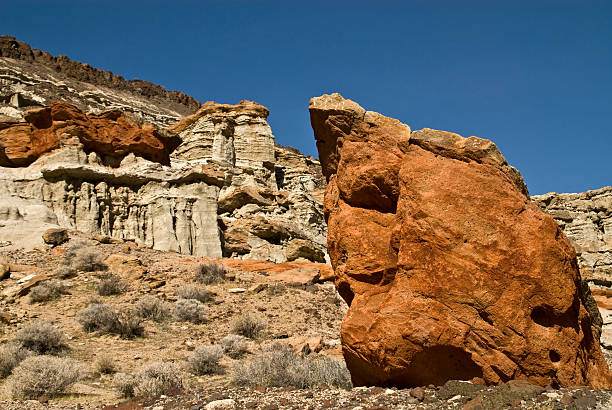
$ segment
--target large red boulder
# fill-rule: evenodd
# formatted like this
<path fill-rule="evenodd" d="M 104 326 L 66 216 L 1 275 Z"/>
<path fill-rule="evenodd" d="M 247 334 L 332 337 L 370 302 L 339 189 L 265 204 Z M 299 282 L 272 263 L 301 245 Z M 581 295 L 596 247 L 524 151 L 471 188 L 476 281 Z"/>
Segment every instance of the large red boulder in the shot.
<path fill-rule="evenodd" d="M 412 132 L 406 124 L 360 108 L 358 104 L 334 94 L 311 99 L 310 114 L 324 175 L 328 181 L 324 204 L 328 227 L 328 250 L 335 273 L 335 285 L 350 307 L 341 329 L 342 350 L 355 385 L 391 385 L 403 387 L 443 383 L 451 379 L 467 380 L 494 385 L 518 378 L 540 385 L 610 387 L 612 379 L 599 346 L 599 334 L 583 301 L 575 251 L 554 220 L 531 202 L 521 175 L 508 164 L 492 141 L 428 129 Z"/>
<path fill-rule="evenodd" d="M 84 146 L 86 151 L 94 151 L 102 155 L 120 160 L 129 153 L 133 153 L 149 160 L 169 165 L 169 154 L 181 143 L 178 137 L 161 135 L 152 125 L 140 126 L 117 110 L 107 112 L 97 115 L 93 114 L 87 115 L 74 106 L 63 102 L 57 102 L 47 107 L 27 111 L 24 115 L 25 123 L 0 123 L 0 167 L 18 167 L 27 166 L 43 154 L 59 147 L 63 138 L 77 137 Z"/>

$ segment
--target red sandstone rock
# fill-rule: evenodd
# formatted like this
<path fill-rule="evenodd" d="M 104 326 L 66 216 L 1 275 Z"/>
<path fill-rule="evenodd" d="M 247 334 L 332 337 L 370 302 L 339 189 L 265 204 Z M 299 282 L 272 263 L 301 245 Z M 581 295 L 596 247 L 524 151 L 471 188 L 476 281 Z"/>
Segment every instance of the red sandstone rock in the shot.
<path fill-rule="evenodd" d="M 433 384 L 440 385 L 452 378 L 496 385 L 516 378 L 540 385 L 589 385 L 597 388 L 610 387 L 612 379 L 600 349 L 598 337 L 580 294 L 580 278 L 574 249 L 552 218 L 531 203 L 520 173 L 509 166 L 493 142 L 474 137 L 465 138 L 453 133 L 427 129 L 414 132 L 406 125 L 363 108 L 335 93 L 310 100 L 311 121 L 328 186 L 325 197 L 325 211 L 328 224 L 328 250 L 335 272 L 335 285 L 350 307 L 341 329 L 343 352 L 355 385 L 393 385 L 405 387 Z"/>
<path fill-rule="evenodd" d="M 77 137 L 84 146 L 86 151 L 94 151 L 104 156 L 115 158 L 119 160 L 129 153 L 134 153 L 147 159 L 169 165 L 169 153 L 181 143 L 177 136 L 164 137 L 151 125 L 140 127 L 118 111 L 111 111 L 97 115 L 93 114 L 87 115 L 72 105 L 60 101 L 46 107 L 25 112 L 24 117 L 27 123 L 10 124 L 0 123 L 0 166 L 9 167 L 27 166 L 43 154 L 59 147 L 63 138 Z"/>

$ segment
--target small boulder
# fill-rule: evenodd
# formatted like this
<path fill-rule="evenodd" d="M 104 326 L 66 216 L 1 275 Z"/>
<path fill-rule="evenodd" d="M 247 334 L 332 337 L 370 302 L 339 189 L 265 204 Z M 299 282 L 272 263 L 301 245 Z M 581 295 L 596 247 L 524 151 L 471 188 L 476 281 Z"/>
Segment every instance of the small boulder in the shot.
<path fill-rule="evenodd" d="M 43 241 L 47 244 L 54 246 L 57 246 L 69 240 L 68 230 L 64 228 L 52 228 L 45 231 L 42 235 Z"/>
<path fill-rule="evenodd" d="M 292 261 L 301 258 L 316 262 L 325 263 L 325 256 L 324 252 L 317 247 L 313 242 L 307 240 L 296 238 L 294 238 L 287 244 L 285 252 L 288 261 Z"/>

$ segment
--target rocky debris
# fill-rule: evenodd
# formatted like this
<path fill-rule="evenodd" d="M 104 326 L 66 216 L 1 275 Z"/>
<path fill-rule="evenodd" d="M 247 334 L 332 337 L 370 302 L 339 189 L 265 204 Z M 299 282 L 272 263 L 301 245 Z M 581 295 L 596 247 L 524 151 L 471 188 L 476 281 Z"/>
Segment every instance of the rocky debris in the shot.
<path fill-rule="evenodd" d="M 420 388 L 419 397 L 412 396 L 415 389 L 386 389 L 378 387 L 360 387 L 349 390 L 336 389 L 323 386 L 317 389 L 269 388 L 258 386 L 251 388 L 231 387 L 201 389 L 165 395 L 157 398 L 135 400 L 104 408 L 105 410 L 129 408 L 159 409 L 166 408 L 212 408 L 227 403 L 238 409 L 303 409 L 310 408 L 359 409 L 425 409 L 465 410 L 510 408 L 525 409 L 580 409 L 607 408 L 612 402 L 612 396 L 608 390 L 590 390 L 584 387 L 549 390 L 520 381 L 512 381 L 500 386 L 485 387 L 462 382 L 452 381 L 441 387 L 430 387 Z"/>
<path fill-rule="evenodd" d="M 120 76 L 71 60 L 65 56 L 55 57 L 44 51 L 34 49 L 10 36 L 0 36 L 0 103 L 5 106 L 0 108 L 0 116 L 4 115 L 18 120 L 23 118 L 23 111 L 33 107 L 48 105 L 59 100 L 71 103 L 84 111 L 99 113 L 113 109 L 129 112 L 141 121 L 161 127 L 165 127 L 175 122 L 183 116 L 191 114 L 200 107 L 200 102 L 181 92 L 166 90 L 162 87 L 142 80 L 126 80 Z"/>
<path fill-rule="evenodd" d="M 61 244 L 69 240 L 68 230 L 64 228 L 52 228 L 47 230 L 42 234 L 42 238 L 45 243 L 51 245 L 56 246 Z"/>
<path fill-rule="evenodd" d="M 57 102 L 47 107 L 25 111 L 24 116 L 26 123 L 0 123 L 0 166 L 7 167 L 27 166 L 44 154 L 60 147 L 65 139 L 77 138 L 83 145 L 86 152 L 94 152 L 102 156 L 104 163 L 117 164 L 130 153 L 169 166 L 169 155 L 181 142 L 176 136 L 163 136 L 151 125 L 140 127 L 129 119 L 118 110 L 106 112 L 98 115 L 86 115 L 76 107 L 66 103 Z"/>
<path fill-rule="evenodd" d="M 600 189 L 576 194 L 564 194 L 550 193 L 531 197 L 535 203 L 545 212 L 552 216 L 575 247 L 582 277 L 598 285 L 612 287 L 612 187 L 605 187 Z"/>
<path fill-rule="evenodd" d="M 537 385 L 611 387 L 612 379 L 598 343 L 598 334 L 581 298 L 581 283 L 574 250 L 553 219 L 531 202 L 520 174 L 508 164 L 494 144 L 483 139 L 427 129 L 413 132 L 401 122 L 367 110 L 335 93 L 310 100 L 311 121 L 328 186 L 325 196 L 325 213 L 329 228 L 328 250 L 335 272 L 337 289 L 350 306 L 341 331 L 343 352 L 355 385 L 384 385 L 407 386 L 440 385 L 451 379 L 469 380 L 490 385 L 521 378 Z"/>
<path fill-rule="evenodd" d="M 300 261 L 277 263 L 253 260 L 225 259 L 224 264 L 225 266 L 242 271 L 257 273 L 253 280 L 260 281 L 279 281 L 291 284 L 296 284 L 305 285 L 327 281 L 333 279 L 333 272 L 330 266 L 326 264 Z"/>

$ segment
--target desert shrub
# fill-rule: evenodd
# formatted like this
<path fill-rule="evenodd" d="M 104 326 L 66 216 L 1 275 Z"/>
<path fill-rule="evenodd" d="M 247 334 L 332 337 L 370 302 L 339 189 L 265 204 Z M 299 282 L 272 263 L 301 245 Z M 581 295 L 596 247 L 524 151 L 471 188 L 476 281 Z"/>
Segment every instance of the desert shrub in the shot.
<path fill-rule="evenodd" d="M 65 265 L 81 271 L 90 272 L 106 270 L 107 266 L 104 264 L 102 256 L 98 250 L 87 241 L 77 241 L 69 247 L 64 256 L 63 264 Z"/>
<path fill-rule="evenodd" d="M 324 384 L 331 386 L 343 388 L 352 388 L 350 375 L 343 361 L 322 355 L 316 355 L 302 356 L 298 354 L 289 346 L 276 344 L 269 350 L 261 353 L 248 363 L 239 362 L 233 367 L 232 378 L 233 383 L 240 386 L 247 386 L 260 385 L 272 387 L 281 387 L 294 386 L 298 388 L 313 388 Z"/>
<path fill-rule="evenodd" d="M 169 362 L 156 362 L 149 365 L 145 368 L 134 375 L 127 374 L 121 374 L 116 376 L 114 382 L 119 392 L 125 397 L 148 397 L 157 396 L 172 388 L 183 388 L 183 383 L 178 366 Z"/>
<path fill-rule="evenodd" d="M 17 367 L 25 358 L 34 354 L 34 353 L 28 350 L 21 347 L 14 343 L 8 343 L 0 348 L 0 378 L 5 378 L 9 376 L 15 367 Z"/>
<path fill-rule="evenodd" d="M 128 285 L 117 276 L 112 274 L 101 276 L 101 280 L 96 284 L 97 293 L 101 296 L 105 296 L 118 295 L 123 293 L 128 289 Z"/>
<path fill-rule="evenodd" d="M 31 356 L 22 361 L 20 365 L 16 367 L 7 382 L 8 389 L 12 398 L 17 399 L 36 399 L 44 395 L 49 397 L 53 397 L 64 392 L 70 386 L 79 380 L 82 374 L 82 368 L 78 363 L 70 359 L 44 355 L 40 356 Z"/>
<path fill-rule="evenodd" d="M 54 276 L 60 279 L 68 279 L 76 276 L 77 272 L 76 269 L 71 266 L 61 265 L 54 271 Z"/>
<path fill-rule="evenodd" d="M 12 341 L 17 347 L 28 350 L 40 355 L 47 354 L 56 355 L 65 352 L 68 348 L 63 334 L 61 330 L 55 327 L 49 322 L 42 321 L 36 322 L 21 329 L 16 335 Z"/>
<path fill-rule="evenodd" d="M 86 308 L 79 312 L 78 321 L 83 327 L 86 332 L 102 331 L 103 332 L 114 332 L 118 326 L 118 319 L 117 314 L 110 305 L 97 303 L 93 303 Z"/>
<path fill-rule="evenodd" d="M 194 299 L 179 299 L 175 304 L 173 311 L 173 319 L 176 321 L 186 321 L 198 324 L 206 321 L 207 319 L 208 308 L 202 303 Z"/>
<path fill-rule="evenodd" d="M 223 347 L 216 345 L 212 345 L 208 346 L 201 346 L 195 349 L 187 358 L 187 367 L 190 372 L 195 375 L 202 375 L 222 372 L 222 368 L 219 363 L 224 353 Z"/>
<path fill-rule="evenodd" d="M 114 384 L 119 394 L 123 397 L 133 397 L 135 388 L 138 382 L 137 376 L 130 374 L 125 374 L 121 373 L 116 375 L 114 379 Z"/>
<path fill-rule="evenodd" d="M 205 284 L 210 284 L 221 283 L 225 281 L 225 277 L 227 273 L 226 269 L 222 266 L 218 265 L 214 263 L 208 263 L 206 264 L 200 264 L 196 267 L 195 276 L 195 281 Z"/>
<path fill-rule="evenodd" d="M 178 298 L 185 299 L 193 299 L 203 303 L 212 301 L 213 299 L 212 293 L 209 291 L 196 286 L 190 285 L 186 285 L 181 287 L 177 290 L 177 294 Z"/>
<path fill-rule="evenodd" d="M 119 334 L 122 338 L 129 339 L 136 337 L 140 337 L 144 335 L 144 328 L 142 325 L 143 318 L 138 315 L 135 310 L 128 310 L 121 312 L 116 312 L 111 306 L 106 304 L 94 303 L 84 309 L 80 312 L 77 320 L 83 327 L 86 332 L 90 332 L 99 331 L 105 333 L 112 333 Z"/>
<path fill-rule="evenodd" d="M 120 312 L 117 316 L 117 327 L 114 332 L 119 334 L 122 338 L 127 339 L 132 339 L 136 337 L 144 337 L 144 327 L 142 326 L 142 322 L 144 319 L 137 314 L 136 311 L 130 309 Z"/>
<path fill-rule="evenodd" d="M 245 312 L 233 320 L 232 327 L 232 333 L 246 337 L 252 339 L 256 339 L 260 335 L 262 330 L 266 328 L 266 323 L 262 319 L 255 316 L 248 312 Z"/>
<path fill-rule="evenodd" d="M 67 294 L 67 285 L 63 281 L 57 280 L 48 280 L 41 282 L 30 289 L 29 295 L 29 299 L 30 303 L 44 302 L 57 299 L 63 294 Z"/>
<path fill-rule="evenodd" d="M 99 358 L 96 362 L 96 369 L 99 373 L 104 374 L 112 374 L 116 372 L 116 367 L 115 362 L 113 358 L 107 355 L 104 355 Z"/>
<path fill-rule="evenodd" d="M 248 351 L 246 342 L 247 338 L 241 335 L 229 334 L 221 339 L 218 344 L 223 347 L 225 354 L 232 358 L 236 359 L 242 356 Z"/>
<path fill-rule="evenodd" d="M 155 322 L 162 322 L 166 320 L 170 315 L 170 308 L 168 303 L 161 300 L 155 297 L 151 296 L 145 296 L 136 303 L 135 308 L 136 314 L 138 314 L 141 318 L 151 320 Z"/>

